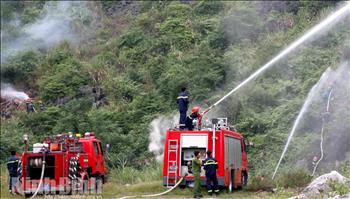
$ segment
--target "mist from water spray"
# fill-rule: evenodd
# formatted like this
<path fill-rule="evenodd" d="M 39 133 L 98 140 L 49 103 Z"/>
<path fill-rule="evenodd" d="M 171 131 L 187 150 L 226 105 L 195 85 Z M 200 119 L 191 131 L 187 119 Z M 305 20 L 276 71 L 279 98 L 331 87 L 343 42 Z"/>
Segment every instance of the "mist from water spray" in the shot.
<path fill-rule="evenodd" d="M 326 28 L 330 28 L 337 21 L 348 14 L 350 10 L 350 1 L 348 1 L 345 5 L 335 12 L 329 16 L 324 20 L 315 26 L 301 37 L 295 41 L 280 53 L 264 65 L 251 75 L 232 90 L 223 97 L 213 104 L 206 112 L 207 112 L 216 106 L 243 86 L 255 78 L 260 74 L 290 53 L 302 44 L 310 39 L 313 39 L 315 35 L 325 31 Z"/>
<path fill-rule="evenodd" d="M 278 170 L 282 163 L 283 158 L 287 155 L 286 151 L 293 147 L 293 154 L 289 154 L 290 157 L 282 164 L 291 165 L 295 167 L 304 168 L 310 171 L 311 176 L 314 176 L 318 167 L 322 166 L 322 171 L 337 169 L 337 161 L 345 160 L 350 151 L 349 141 L 350 137 L 348 133 L 350 129 L 350 125 L 348 122 L 350 118 L 350 62 L 343 59 L 341 64 L 333 70 L 325 73 L 324 79 L 320 80 L 315 91 L 317 93 L 306 100 L 298 116 L 299 119 L 294 122 L 292 130 L 289 135 L 288 140 L 275 170 L 273 177 L 275 177 Z M 319 159 L 315 162 L 315 156 Z M 309 107 L 304 109 L 304 105 Z M 324 164 L 320 165 L 321 160 Z"/>
<path fill-rule="evenodd" d="M 30 97 L 27 94 L 21 91 L 16 90 L 12 85 L 8 84 L 1 84 L 1 98 L 18 99 L 22 100 L 26 100 Z"/>
<path fill-rule="evenodd" d="M 315 94 L 319 93 L 321 86 L 327 79 L 328 75 L 329 76 L 331 70 L 329 67 L 322 75 L 318 82 L 315 84 L 309 92 L 305 101 L 293 125 L 292 129 L 290 133 L 286 144 L 279 160 L 273 174 L 272 178 L 273 180 L 275 176 L 288 148 L 291 141 L 296 130 L 299 125 L 299 124 L 310 104 L 315 95 Z"/>

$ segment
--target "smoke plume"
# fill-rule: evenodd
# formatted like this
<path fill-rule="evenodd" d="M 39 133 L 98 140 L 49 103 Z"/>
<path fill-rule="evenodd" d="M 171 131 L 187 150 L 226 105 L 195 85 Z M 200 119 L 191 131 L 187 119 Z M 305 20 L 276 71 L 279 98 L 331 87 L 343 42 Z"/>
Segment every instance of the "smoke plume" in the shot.
<path fill-rule="evenodd" d="M 36 49 L 46 50 L 62 41 L 66 40 L 72 43 L 76 43 L 82 40 L 86 36 L 84 31 L 77 32 L 82 23 L 89 20 L 90 13 L 86 6 L 86 2 L 58 1 L 50 1 L 45 3 L 44 7 L 41 14 L 36 21 L 23 26 L 18 19 L 5 22 L 5 23 L 13 28 L 18 36 L 14 37 L 12 32 L 7 32 L 1 28 L 1 62 L 5 62 L 10 57 L 16 55 L 18 52 L 35 48 Z"/>
<path fill-rule="evenodd" d="M 148 147 L 149 151 L 155 154 L 158 161 L 161 161 L 163 157 L 164 146 L 164 142 L 167 129 L 168 129 L 175 126 L 178 122 L 179 118 L 178 114 L 174 114 L 170 116 L 160 116 L 152 121 L 149 127 L 150 129 L 149 140 L 150 142 Z"/>
<path fill-rule="evenodd" d="M 1 98 L 13 99 L 17 99 L 24 100 L 28 99 L 29 97 L 27 94 L 21 91 L 17 91 L 12 85 L 8 84 L 1 84 Z"/>

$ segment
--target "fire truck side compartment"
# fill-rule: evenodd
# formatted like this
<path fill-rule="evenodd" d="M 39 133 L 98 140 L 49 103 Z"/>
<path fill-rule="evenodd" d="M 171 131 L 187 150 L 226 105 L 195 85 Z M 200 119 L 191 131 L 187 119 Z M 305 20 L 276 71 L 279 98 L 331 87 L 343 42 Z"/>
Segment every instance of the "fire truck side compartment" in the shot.
<path fill-rule="evenodd" d="M 238 138 L 231 137 L 226 135 L 225 138 L 225 168 L 228 168 L 233 166 L 233 169 L 238 169 L 241 167 L 242 163 L 242 153 L 241 140 L 237 139 Z"/>
<path fill-rule="evenodd" d="M 190 164 L 190 168 L 192 168 L 192 160 L 194 156 L 194 151 L 199 151 L 202 155 L 203 153 L 204 155 L 207 150 L 208 146 L 208 135 L 202 134 L 204 135 L 200 135 L 196 134 L 196 135 L 187 134 L 181 136 L 181 168 L 180 173 L 183 177 L 186 173 L 190 175 L 194 175 L 187 170 L 189 170 L 188 163 Z M 202 167 L 201 176 L 205 176 L 205 172 L 203 168 Z M 199 159 L 202 161 L 205 159 L 205 155 Z"/>

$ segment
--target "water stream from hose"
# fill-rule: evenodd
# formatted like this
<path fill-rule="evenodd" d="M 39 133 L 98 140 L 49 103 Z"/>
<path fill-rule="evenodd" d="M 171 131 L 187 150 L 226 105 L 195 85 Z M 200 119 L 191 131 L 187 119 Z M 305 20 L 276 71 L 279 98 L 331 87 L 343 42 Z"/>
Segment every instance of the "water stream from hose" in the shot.
<path fill-rule="evenodd" d="M 347 1 L 345 5 L 330 15 L 303 35 L 303 36 L 296 40 L 272 59 L 256 71 L 246 79 L 228 93 L 216 102 L 202 113 L 203 114 L 207 113 L 208 112 L 213 108 L 219 104 L 243 86 L 252 80 L 283 58 L 302 44 L 311 39 L 315 37 L 315 35 L 316 35 L 325 31 L 325 29 L 328 29 L 333 25 L 339 20 L 348 14 L 349 14 L 350 10 L 350 1 Z"/>
<path fill-rule="evenodd" d="M 320 148 L 321 156 L 314 166 L 313 172 L 312 172 L 311 176 L 314 176 L 315 173 L 319 164 L 322 160 L 324 156 L 323 144 L 324 140 L 324 131 L 326 119 L 324 118 L 329 114 L 329 110 L 331 98 L 333 89 L 331 89 L 328 96 L 327 105 L 325 114 L 322 115 L 322 122 L 321 135 Z"/>
<path fill-rule="evenodd" d="M 329 67 L 322 75 L 318 82 L 315 84 L 309 92 L 305 101 L 294 123 L 291 131 L 289 135 L 283 151 L 275 169 L 272 177 L 273 180 L 283 159 L 291 141 L 294 134 L 298 127 L 300 122 L 303 117 L 304 114 L 308 108 L 310 104 L 316 93 L 319 93 L 320 88 L 323 83 L 324 82 L 325 82 L 331 70 Z"/>

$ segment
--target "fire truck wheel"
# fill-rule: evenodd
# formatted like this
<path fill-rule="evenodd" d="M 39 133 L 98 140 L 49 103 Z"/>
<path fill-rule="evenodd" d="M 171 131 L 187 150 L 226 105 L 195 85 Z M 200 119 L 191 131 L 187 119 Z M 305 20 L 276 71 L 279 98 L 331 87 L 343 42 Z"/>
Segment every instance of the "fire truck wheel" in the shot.
<path fill-rule="evenodd" d="M 237 186 L 238 191 L 239 190 L 242 190 L 244 186 L 245 187 L 247 185 L 247 181 L 248 177 L 246 172 L 244 170 L 241 175 L 241 185 Z"/>
<path fill-rule="evenodd" d="M 248 175 L 246 171 L 245 170 L 242 174 L 242 184 L 243 186 L 247 186 L 248 182 Z"/>
<path fill-rule="evenodd" d="M 86 177 L 83 181 L 82 193 L 84 194 L 88 194 L 89 192 L 89 182 L 87 178 Z"/>
<path fill-rule="evenodd" d="M 235 177 L 234 174 L 234 170 L 231 170 L 230 175 L 230 183 L 228 187 L 228 190 L 231 194 L 234 190 L 234 186 L 235 188 L 234 181 Z"/>
<path fill-rule="evenodd" d="M 96 193 L 102 193 L 103 180 L 101 176 L 97 176 L 96 179 L 96 188 L 95 186 L 96 190 Z"/>

